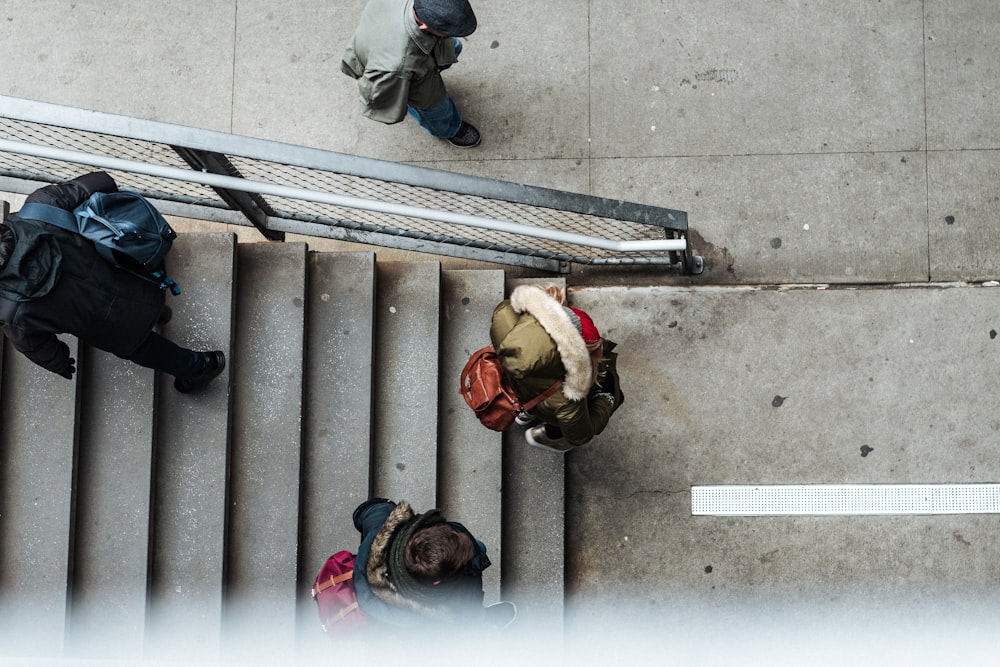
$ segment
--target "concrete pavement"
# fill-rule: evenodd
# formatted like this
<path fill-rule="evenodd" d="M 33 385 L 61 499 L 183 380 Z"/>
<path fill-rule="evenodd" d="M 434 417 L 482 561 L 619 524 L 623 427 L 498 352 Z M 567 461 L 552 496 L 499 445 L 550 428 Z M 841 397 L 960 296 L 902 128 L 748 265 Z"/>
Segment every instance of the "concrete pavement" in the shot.
<path fill-rule="evenodd" d="M 1000 618 L 999 518 L 994 515 L 959 517 L 717 519 L 690 516 L 687 491 L 693 483 L 1000 482 L 994 376 L 999 290 L 973 284 L 999 277 L 1000 121 L 1000 4 L 986 0 L 785 0 L 741 2 L 702 0 L 477 3 L 480 26 L 445 79 L 468 117 L 484 134 L 482 147 L 460 152 L 430 138 L 409 121 L 387 128 L 359 116 L 353 82 L 338 72 L 339 53 L 364 2 L 305 0 L 280 6 L 261 0 L 64 3 L 53 0 L 0 0 L 0 93 L 687 210 L 694 247 L 706 259 L 706 274 L 692 281 L 655 273 L 580 270 L 568 277 L 573 296 L 621 346 L 627 404 L 599 440 L 567 458 L 569 629 L 615 637 L 617 619 L 649 619 L 664 642 L 651 648 L 684 664 L 812 651 L 811 662 L 893 658 L 932 662 L 997 647 L 988 629 Z"/>
<path fill-rule="evenodd" d="M 614 626 L 626 608 L 639 640 L 658 637 L 657 651 L 683 664 L 716 664 L 757 657 L 772 662 L 777 649 L 812 643 L 811 664 L 843 664 L 845 659 L 871 659 L 859 646 L 892 665 L 906 659 L 923 665 L 927 648 L 945 646 L 962 656 L 988 638 L 993 647 L 1000 604 L 997 515 L 756 517 L 691 516 L 690 486 L 719 484 L 930 483 L 996 482 L 997 474 L 996 376 L 986 369 L 999 352 L 995 338 L 1000 287 L 934 287 L 904 288 L 604 288 L 575 291 L 573 301 L 609 322 L 606 334 L 620 343 L 625 404 L 598 443 L 571 455 L 567 469 L 569 627 L 593 638 L 595 628 Z M 584 643 L 583 656 L 600 649 L 602 641 Z M 776 635 L 758 646 L 755 638 Z"/>

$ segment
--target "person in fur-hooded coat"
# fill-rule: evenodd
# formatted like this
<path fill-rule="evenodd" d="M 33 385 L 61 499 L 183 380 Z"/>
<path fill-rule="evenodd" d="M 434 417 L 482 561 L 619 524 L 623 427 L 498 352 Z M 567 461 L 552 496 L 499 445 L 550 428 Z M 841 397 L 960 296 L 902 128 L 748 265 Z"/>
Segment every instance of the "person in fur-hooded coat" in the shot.
<path fill-rule="evenodd" d="M 509 298 L 494 308 L 490 337 L 500 362 L 518 397 L 525 403 L 542 393 L 561 378 L 563 386 L 532 410 L 531 415 L 550 427 L 546 446 L 564 451 L 586 443 L 604 430 L 611 415 L 623 402 L 616 366 L 615 343 L 601 338 L 586 312 L 565 307 L 556 289 L 533 285 L 523 285 L 514 289 Z"/>
<path fill-rule="evenodd" d="M 436 509 L 417 515 L 406 501 L 398 504 L 382 498 L 375 498 L 361 504 L 354 512 L 352 521 L 361 534 L 361 542 L 357 553 L 353 579 L 359 607 L 374 620 L 401 628 L 425 627 L 428 623 L 450 627 L 460 623 L 473 625 L 484 618 L 482 573 L 491 564 L 484 544 L 475 538 L 459 523 L 447 521 Z M 409 572 L 405 564 L 405 549 L 414 534 L 423 529 L 444 524 L 471 541 L 470 558 L 458 572 L 440 581 L 424 581 Z"/>

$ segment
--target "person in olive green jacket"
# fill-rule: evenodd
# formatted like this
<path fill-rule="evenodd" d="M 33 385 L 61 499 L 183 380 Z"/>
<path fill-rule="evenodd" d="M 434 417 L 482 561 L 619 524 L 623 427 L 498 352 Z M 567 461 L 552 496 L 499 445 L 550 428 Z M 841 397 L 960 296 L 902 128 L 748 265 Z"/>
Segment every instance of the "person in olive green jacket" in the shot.
<path fill-rule="evenodd" d="M 615 343 L 602 338 L 586 311 L 563 306 L 559 288 L 523 284 L 495 308 L 490 329 L 490 338 L 506 375 L 521 400 L 526 402 L 543 393 L 561 378 L 562 386 L 532 410 L 530 415 L 520 415 L 518 425 L 530 425 L 535 419 L 543 423 L 526 430 L 526 439 L 531 445 L 563 452 L 584 444 L 603 431 L 613 413 L 624 401 L 616 367 Z"/>
<path fill-rule="evenodd" d="M 359 23 L 342 56 L 341 71 L 357 80 L 364 117 L 388 124 L 400 123 L 408 113 L 430 134 L 460 148 L 470 148 L 479 144 L 481 139 L 478 129 L 463 120 L 452 98 L 448 95 L 440 72 L 456 62 L 462 46 L 457 37 L 466 37 L 476 30 L 477 20 L 468 0 L 369 0 L 362 13 Z"/>

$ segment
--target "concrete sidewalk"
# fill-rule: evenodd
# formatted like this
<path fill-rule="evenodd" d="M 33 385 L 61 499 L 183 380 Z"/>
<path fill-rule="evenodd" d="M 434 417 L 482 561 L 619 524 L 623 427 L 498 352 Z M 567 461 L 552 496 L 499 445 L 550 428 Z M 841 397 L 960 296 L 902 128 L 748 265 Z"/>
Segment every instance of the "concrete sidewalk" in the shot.
<path fill-rule="evenodd" d="M 607 645 L 593 638 L 617 627 L 624 636 L 659 639 L 642 647 L 679 664 L 778 663 L 801 664 L 802 654 L 782 652 L 793 645 L 808 650 L 810 664 L 875 663 L 871 651 L 886 664 L 934 664 L 944 655 L 976 656 L 985 642 L 996 649 L 996 623 L 1000 616 L 997 515 L 732 517 L 691 516 L 690 488 L 695 485 L 991 483 L 998 480 L 996 400 L 1000 379 L 983 369 L 999 355 L 1000 287 L 927 287 L 901 289 L 600 288 L 575 291 L 573 300 L 608 323 L 606 334 L 620 343 L 625 405 L 599 441 L 567 458 L 567 575 L 569 623 L 587 660 Z"/>
<path fill-rule="evenodd" d="M 994 373 L 1000 291 L 969 284 L 1000 277 L 1000 240 L 995 230 L 1000 201 L 1000 4 L 989 0 L 635 1 L 516 0 L 475 4 L 480 26 L 445 79 L 467 116 L 484 134 L 482 147 L 461 152 L 429 137 L 411 122 L 385 127 L 360 117 L 353 81 L 339 73 L 339 55 L 364 2 L 307 0 L 283 5 L 256 0 L 65 3 L 52 0 L 2 0 L 0 93 L 687 210 L 694 249 L 706 259 L 706 274 L 691 282 L 658 273 L 579 271 L 568 277 L 576 301 L 620 344 L 627 403 L 599 440 L 567 458 L 568 580 L 576 613 L 568 627 L 588 630 L 625 615 L 654 619 L 680 663 L 710 662 L 730 649 L 798 647 L 813 637 L 829 659 L 897 645 L 903 657 L 932 661 L 927 638 L 947 639 L 949 661 L 978 650 L 983 625 L 1000 620 L 997 517 L 726 519 L 691 517 L 687 492 L 693 483 L 990 482 L 1000 479 Z M 789 618 L 801 633 L 797 644 L 784 635 Z M 831 288 L 773 289 L 778 285 L 818 283 Z M 637 610 L 604 599 L 631 599 Z"/>

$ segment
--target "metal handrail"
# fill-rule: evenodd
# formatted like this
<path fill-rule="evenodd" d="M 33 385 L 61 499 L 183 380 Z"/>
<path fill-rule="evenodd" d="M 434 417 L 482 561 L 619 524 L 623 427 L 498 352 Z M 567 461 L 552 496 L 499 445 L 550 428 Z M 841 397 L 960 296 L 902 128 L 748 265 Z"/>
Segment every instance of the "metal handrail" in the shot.
<path fill-rule="evenodd" d="M 42 185 L 76 177 L 79 165 L 109 170 L 120 186 L 150 197 L 165 214 L 254 227 L 266 238 L 280 241 L 289 233 L 562 272 L 575 264 L 614 266 L 679 266 L 688 274 L 700 273 L 704 262 L 689 249 L 686 211 L 469 175 L 220 132 L 0 95 L 0 188 L 26 195 Z"/>
<path fill-rule="evenodd" d="M 361 198 L 277 184 L 141 162 L 36 144 L 0 139 L 0 151 L 41 158 L 86 165 L 103 169 L 118 170 L 214 187 L 269 195 L 375 212 L 486 229 L 616 252 L 683 251 L 687 248 L 686 239 L 655 239 L 619 241 L 527 225 L 496 219 Z"/>

